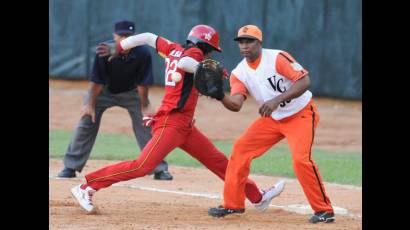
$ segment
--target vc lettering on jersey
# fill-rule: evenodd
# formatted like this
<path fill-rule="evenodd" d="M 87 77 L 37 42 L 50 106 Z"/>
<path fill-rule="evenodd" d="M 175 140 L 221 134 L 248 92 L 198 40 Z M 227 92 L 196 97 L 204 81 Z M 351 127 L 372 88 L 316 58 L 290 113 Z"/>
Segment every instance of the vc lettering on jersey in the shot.
<path fill-rule="evenodd" d="M 275 91 L 280 91 L 278 92 L 282 93 L 286 91 L 286 87 L 282 86 L 284 85 L 281 86 L 281 81 L 283 85 L 283 79 L 281 78 L 278 80 L 276 80 L 276 76 L 275 75 L 267 79 L 274 90 Z M 272 80 L 273 77 L 273 82 Z"/>
<path fill-rule="evenodd" d="M 276 80 L 276 76 L 275 75 L 267 79 L 272 87 L 274 91 L 279 91 L 281 93 L 286 92 L 286 87 L 282 85 L 283 83 L 283 79 L 281 78 L 278 80 Z M 280 105 L 280 107 L 282 107 L 286 106 L 286 104 L 291 102 L 291 100 L 286 100 L 288 101 L 283 101 Z M 272 80 L 273 78 L 273 82 Z"/>
<path fill-rule="evenodd" d="M 176 57 L 180 57 L 182 55 L 182 51 L 172 50 L 169 55 L 170 56 Z"/>

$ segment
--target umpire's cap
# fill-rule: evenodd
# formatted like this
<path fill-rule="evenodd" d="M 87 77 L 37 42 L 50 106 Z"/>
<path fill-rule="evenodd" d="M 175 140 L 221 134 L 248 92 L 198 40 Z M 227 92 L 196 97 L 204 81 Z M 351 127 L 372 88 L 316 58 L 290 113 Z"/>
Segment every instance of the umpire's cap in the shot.
<path fill-rule="evenodd" d="M 113 31 L 117 34 L 134 34 L 135 32 L 135 26 L 134 22 L 125 20 L 121 21 L 119 21 L 115 23 L 115 31 Z"/>
<path fill-rule="evenodd" d="M 241 38 L 245 38 L 256 39 L 262 42 L 262 33 L 260 29 L 257 26 L 253 25 L 245 25 L 239 29 L 237 36 L 234 40 L 235 41 L 237 41 L 241 39 Z"/>

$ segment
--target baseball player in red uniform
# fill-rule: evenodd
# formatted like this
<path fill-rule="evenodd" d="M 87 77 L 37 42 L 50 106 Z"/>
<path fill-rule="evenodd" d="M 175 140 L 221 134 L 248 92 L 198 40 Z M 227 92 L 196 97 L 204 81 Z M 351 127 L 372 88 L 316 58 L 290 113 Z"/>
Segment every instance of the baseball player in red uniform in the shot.
<path fill-rule="evenodd" d="M 102 45 L 97 48 L 97 52 L 102 56 L 109 55 L 113 58 L 120 52 L 141 45 L 148 45 L 156 49 L 159 54 L 165 58 L 165 94 L 161 104 L 154 117 L 146 121 L 152 124 L 152 138 L 143 149 L 137 159 L 111 165 L 85 175 L 86 182 L 76 186 L 70 190 L 83 209 L 90 213 L 95 210 L 91 199 L 94 193 L 115 183 L 145 176 L 150 172 L 174 149 L 178 147 L 185 151 L 204 165 L 221 179 L 225 180 L 225 173 L 228 163 L 226 156 L 221 152 L 195 127 L 193 118 L 198 98 L 198 92 L 193 85 L 193 74 L 196 69 L 196 65 L 215 50 L 221 52 L 219 45 L 219 34 L 212 27 L 205 25 L 196 25 L 190 32 L 187 38 L 187 43 L 183 46 L 151 33 L 144 33 L 131 36 L 116 44 L 116 48 L 108 45 Z M 247 197 L 259 211 L 263 211 L 267 208 L 271 200 L 283 190 L 284 182 L 280 181 L 274 186 L 266 191 L 260 191 L 254 182 L 247 178 L 244 189 Z"/>
<path fill-rule="evenodd" d="M 234 69 L 230 78 L 231 90 L 231 96 L 226 96 L 222 101 L 223 105 L 230 110 L 239 112 L 245 99 L 251 94 L 260 105 L 259 112 L 261 116 L 244 132 L 234 144 L 233 151 L 228 165 L 224 187 L 224 201 L 223 206 L 209 209 L 209 215 L 219 217 L 234 213 L 244 213 L 245 203 L 244 188 L 252 160 L 262 155 L 275 144 L 285 137 L 288 141 L 292 155 L 294 171 L 315 214 L 310 219 L 311 223 L 324 222 L 333 222 L 335 218 L 330 200 L 326 194 L 319 171 L 318 167 L 312 158 L 311 153 L 315 130 L 319 120 L 319 115 L 316 107 L 312 99 L 312 93 L 308 90 L 310 83 L 308 72 L 287 52 L 280 50 L 262 48 L 262 31 L 254 25 L 246 25 L 239 29 L 237 37 L 233 40 L 238 41 L 240 52 L 244 58 Z"/>

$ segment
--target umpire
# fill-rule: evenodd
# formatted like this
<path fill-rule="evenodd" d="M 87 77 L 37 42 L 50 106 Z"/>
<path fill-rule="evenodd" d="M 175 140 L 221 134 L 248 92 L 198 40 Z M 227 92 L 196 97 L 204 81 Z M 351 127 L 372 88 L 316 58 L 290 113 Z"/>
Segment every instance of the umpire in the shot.
<path fill-rule="evenodd" d="M 110 107 L 117 106 L 127 109 L 131 118 L 134 132 L 140 149 L 143 149 L 146 144 L 151 138 L 151 128 L 142 125 L 142 116 L 152 115 L 154 112 L 151 107 L 148 97 L 148 85 L 153 84 L 152 61 L 150 52 L 146 46 L 140 46 L 132 49 L 109 61 L 107 57 L 100 58 L 96 54 L 91 75 L 89 81 L 89 91 L 86 97 L 82 111 L 82 117 L 78 125 L 72 140 L 68 147 L 63 160 L 65 167 L 58 175 L 58 177 L 65 178 L 69 178 L 76 177 L 76 171 L 81 172 L 85 165 L 88 159 L 96 138 L 103 112 Z M 120 21 L 115 24 L 114 41 L 107 41 L 117 43 L 127 37 L 134 34 L 135 30 L 135 26 L 133 22 L 129 21 Z M 168 167 L 167 163 L 163 160 L 153 171 L 154 179 L 161 180 L 172 180 L 172 175 L 167 171 Z"/>

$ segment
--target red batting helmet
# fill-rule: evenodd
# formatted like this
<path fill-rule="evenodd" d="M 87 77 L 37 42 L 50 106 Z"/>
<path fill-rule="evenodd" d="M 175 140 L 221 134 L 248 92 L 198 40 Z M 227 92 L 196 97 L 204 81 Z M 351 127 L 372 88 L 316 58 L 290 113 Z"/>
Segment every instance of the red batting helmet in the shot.
<path fill-rule="evenodd" d="M 193 27 L 188 35 L 187 40 L 195 44 L 200 43 L 206 43 L 219 52 L 223 51 L 222 50 L 219 46 L 219 33 L 213 28 L 209 26 L 205 25 L 197 25 Z"/>

